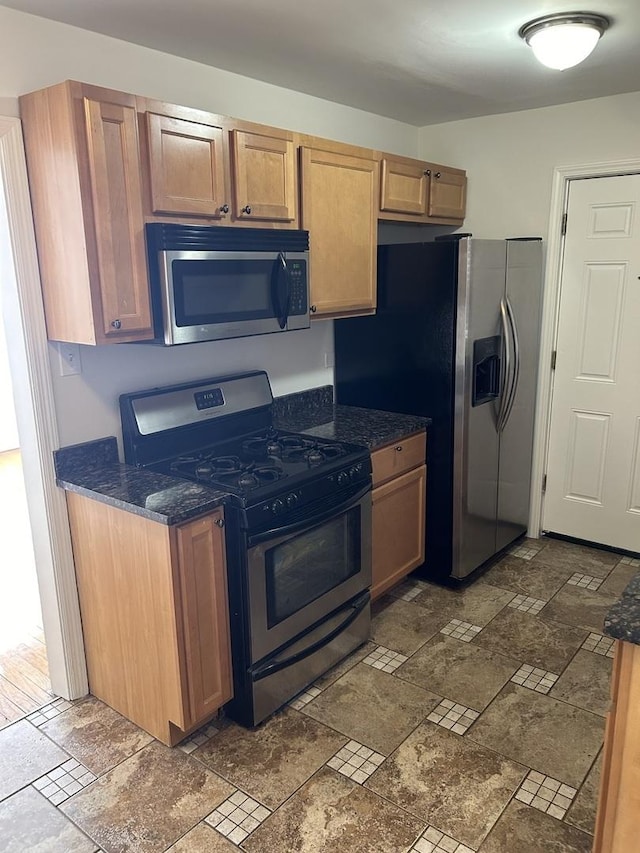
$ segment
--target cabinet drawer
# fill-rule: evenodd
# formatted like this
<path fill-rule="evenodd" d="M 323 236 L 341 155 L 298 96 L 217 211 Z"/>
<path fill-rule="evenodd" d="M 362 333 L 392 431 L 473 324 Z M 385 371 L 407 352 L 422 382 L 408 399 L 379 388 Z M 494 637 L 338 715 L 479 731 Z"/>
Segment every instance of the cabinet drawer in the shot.
<path fill-rule="evenodd" d="M 415 467 L 424 464 L 426 456 L 426 434 L 424 431 L 395 442 L 376 451 L 371 455 L 373 472 L 373 483 L 374 487 Z"/>

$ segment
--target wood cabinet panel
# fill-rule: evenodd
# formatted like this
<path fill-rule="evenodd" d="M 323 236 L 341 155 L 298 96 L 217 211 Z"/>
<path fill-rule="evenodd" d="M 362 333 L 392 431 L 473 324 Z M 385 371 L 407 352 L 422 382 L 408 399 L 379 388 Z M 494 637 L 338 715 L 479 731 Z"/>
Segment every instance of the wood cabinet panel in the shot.
<path fill-rule="evenodd" d="M 90 344 L 149 339 L 153 336 L 143 230 L 142 196 L 135 98 L 121 93 L 70 81 L 20 98 L 20 103 L 48 334 L 51 339 Z"/>
<path fill-rule="evenodd" d="M 292 140 L 234 129 L 231 133 L 231 145 L 233 160 L 234 202 L 234 215 L 240 219 L 254 219 L 291 222 L 297 218 L 297 186 L 295 152 Z"/>
<path fill-rule="evenodd" d="M 456 224 L 463 221 L 466 210 L 466 173 L 461 170 L 407 158 L 381 154 L 381 184 L 378 218 L 392 220 L 439 224 Z"/>
<path fill-rule="evenodd" d="M 84 98 L 87 135 L 87 144 L 95 225 L 102 313 L 102 332 L 106 338 L 151 330 L 151 317 L 144 243 L 144 226 L 140 164 L 138 152 L 137 119 L 135 108 Z"/>
<path fill-rule="evenodd" d="M 212 219 L 222 219 L 229 211 L 229 205 L 222 128 L 147 111 L 146 117 L 149 152 L 149 167 L 152 207 L 152 211 L 157 214 L 171 213 L 206 217 Z"/>
<path fill-rule="evenodd" d="M 186 657 L 186 667 L 192 724 L 215 712 L 232 697 L 231 657 L 224 543 L 221 529 L 222 513 L 218 512 L 177 528 L 177 535 Z"/>
<path fill-rule="evenodd" d="M 221 510 L 175 528 L 169 527 L 70 491 L 67 495 L 90 687 L 92 693 L 167 745 L 173 745 L 215 713 L 232 695 L 231 667 L 225 557 Z"/>
<path fill-rule="evenodd" d="M 612 681 L 612 705 L 607 718 L 599 801 L 593 849 L 594 853 L 626 853 L 637 848 L 638 818 L 640 811 L 640 646 L 617 640 Z"/>
<path fill-rule="evenodd" d="M 378 597 L 424 561 L 425 545 L 426 466 L 422 465 L 393 479 L 373 490 L 372 495 L 372 599 Z"/>
<path fill-rule="evenodd" d="M 90 689 L 93 694 L 165 743 L 169 742 L 169 719 L 183 729 L 188 723 L 188 704 L 182 689 L 183 669 L 178 646 L 169 528 L 151 521 L 68 491 L 67 497 L 81 610 Z"/>
<path fill-rule="evenodd" d="M 442 166 L 433 165 L 431 171 L 428 213 L 430 217 L 452 218 L 462 220 L 465 214 L 466 204 L 466 177 L 464 173 L 458 170 L 447 169 Z"/>
<path fill-rule="evenodd" d="M 302 208 L 302 227 L 310 231 L 310 282 L 312 311 L 315 317 L 342 316 L 374 312 L 376 303 L 376 218 L 378 191 L 378 164 L 372 160 L 304 147 L 301 152 Z"/>
<path fill-rule="evenodd" d="M 426 214 L 427 195 L 429 180 L 423 164 L 413 164 L 389 158 L 383 158 L 381 162 L 381 196 L 380 207 L 381 211 L 421 215 Z"/>
<path fill-rule="evenodd" d="M 373 473 L 372 478 L 374 488 L 382 483 L 407 471 L 425 462 L 426 446 L 425 431 L 408 437 L 373 452 L 371 456 Z"/>

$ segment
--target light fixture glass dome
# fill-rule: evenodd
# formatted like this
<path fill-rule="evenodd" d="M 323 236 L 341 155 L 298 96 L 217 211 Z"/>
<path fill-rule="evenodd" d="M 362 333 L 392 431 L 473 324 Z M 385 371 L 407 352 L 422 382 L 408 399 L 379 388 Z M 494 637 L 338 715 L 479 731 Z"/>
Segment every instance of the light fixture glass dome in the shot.
<path fill-rule="evenodd" d="M 567 13 L 547 16 L 536 19 L 526 24 L 520 29 L 519 34 L 531 47 L 536 57 L 543 65 L 556 70 L 564 70 L 580 63 L 593 51 L 601 35 L 609 27 L 609 20 L 603 16 L 589 13 Z"/>

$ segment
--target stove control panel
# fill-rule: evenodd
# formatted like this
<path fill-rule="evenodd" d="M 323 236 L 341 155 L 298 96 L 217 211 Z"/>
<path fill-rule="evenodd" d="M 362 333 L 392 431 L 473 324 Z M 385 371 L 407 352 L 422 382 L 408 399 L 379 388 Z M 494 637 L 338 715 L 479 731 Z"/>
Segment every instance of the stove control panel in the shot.
<path fill-rule="evenodd" d="M 274 516 L 281 517 L 301 509 L 308 505 L 337 493 L 343 489 L 363 484 L 370 478 L 370 463 L 364 462 L 358 462 L 349 466 L 317 478 L 312 479 L 289 492 L 285 492 L 276 497 L 264 501 L 248 509 L 249 525 L 262 524 L 268 519 Z"/>

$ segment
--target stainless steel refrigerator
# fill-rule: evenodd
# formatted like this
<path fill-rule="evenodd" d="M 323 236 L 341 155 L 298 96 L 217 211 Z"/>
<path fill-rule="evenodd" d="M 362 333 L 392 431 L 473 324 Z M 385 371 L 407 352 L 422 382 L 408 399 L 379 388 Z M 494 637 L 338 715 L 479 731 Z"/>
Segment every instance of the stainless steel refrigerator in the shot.
<path fill-rule="evenodd" d="M 529 508 L 533 433 L 541 309 L 542 249 L 541 239 L 486 240 L 469 238 L 384 246 L 378 249 L 378 306 L 376 315 L 335 321 L 335 361 L 337 402 L 430 417 L 434 420 L 427 433 L 426 561 L 420 573 L 441 580 L 463 580 L 527 531 Z"/>

